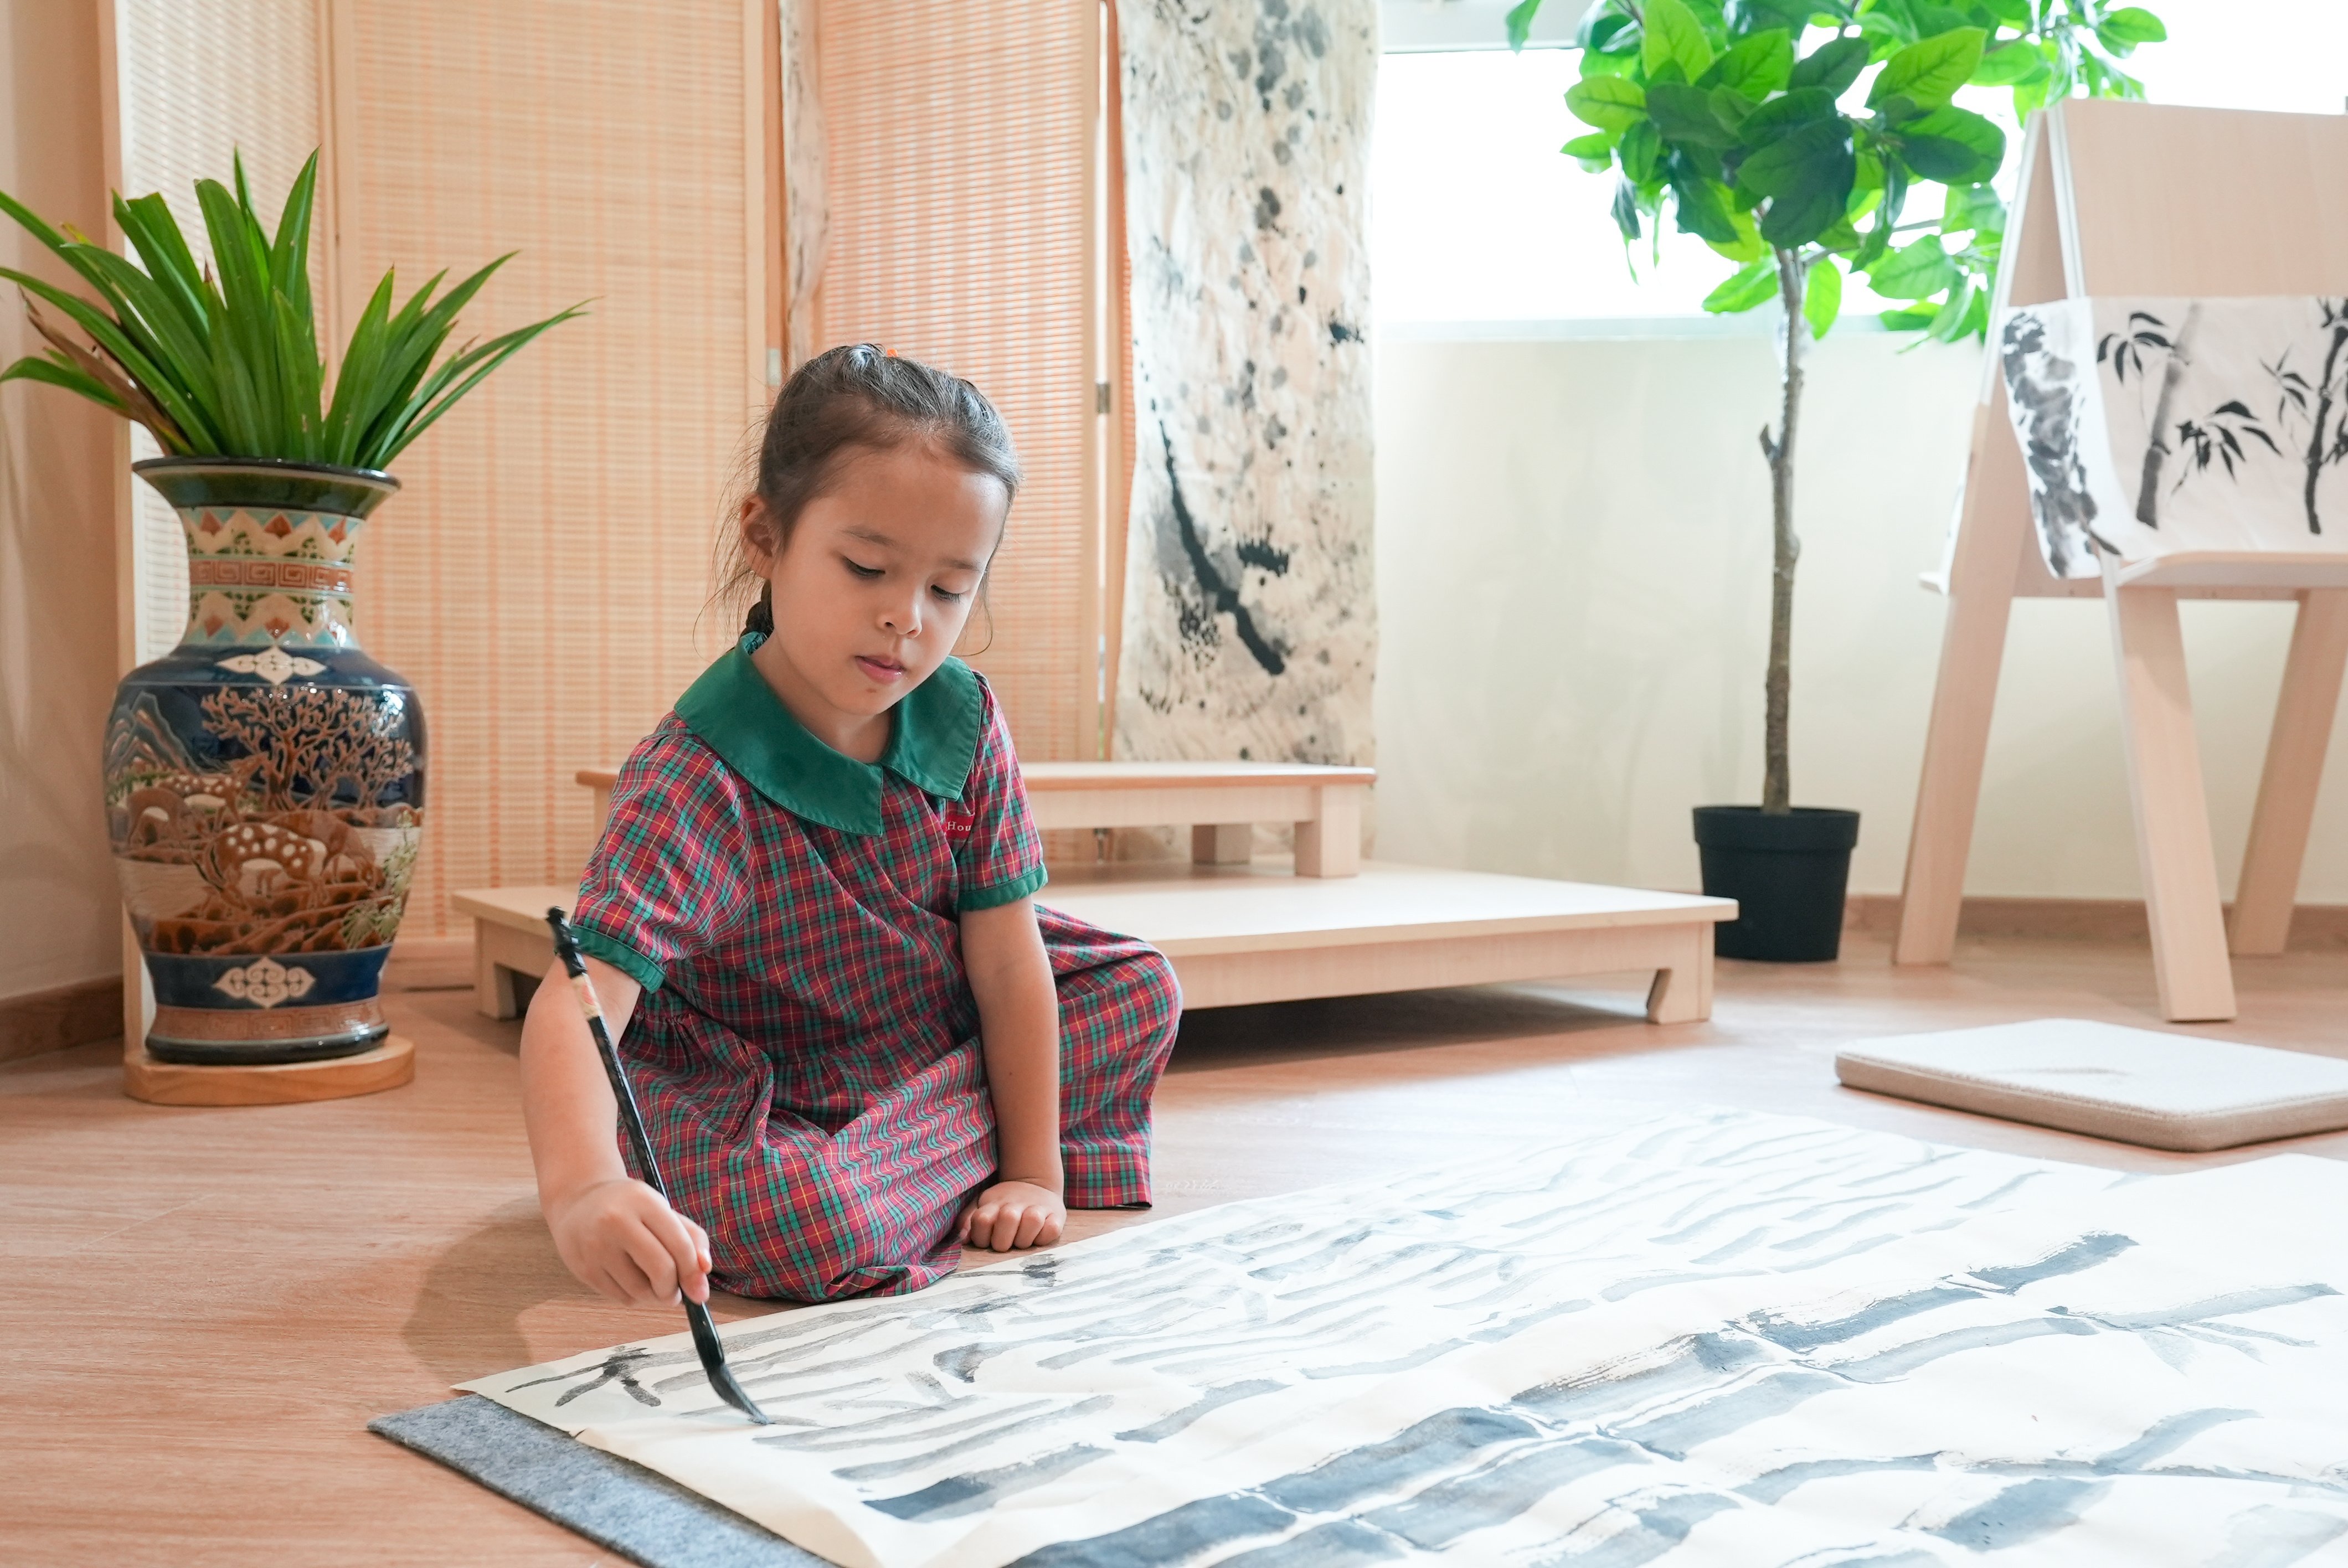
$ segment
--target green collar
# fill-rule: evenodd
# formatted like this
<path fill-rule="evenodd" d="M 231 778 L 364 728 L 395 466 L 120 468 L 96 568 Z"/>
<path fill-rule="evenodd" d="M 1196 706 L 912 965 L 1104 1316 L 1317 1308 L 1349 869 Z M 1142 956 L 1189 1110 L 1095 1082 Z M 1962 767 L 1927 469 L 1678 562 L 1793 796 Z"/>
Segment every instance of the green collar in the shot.
<path fill-rule="evenodd" d="M 895 706 L 890 743 L 877 766 L 849 757 L 813 736 L 785 707 L 749 658 L 764 636 L 750 632 L 700 676 L 675 704 L 675 712 L 690 729 L 764 796 L 792 814 L 849 833 L 870 835 L 881 832 L 882 769 L 935 797 L 959 801 L 976 756 L 983 702 L 980 677 L 952 657 Z"/>

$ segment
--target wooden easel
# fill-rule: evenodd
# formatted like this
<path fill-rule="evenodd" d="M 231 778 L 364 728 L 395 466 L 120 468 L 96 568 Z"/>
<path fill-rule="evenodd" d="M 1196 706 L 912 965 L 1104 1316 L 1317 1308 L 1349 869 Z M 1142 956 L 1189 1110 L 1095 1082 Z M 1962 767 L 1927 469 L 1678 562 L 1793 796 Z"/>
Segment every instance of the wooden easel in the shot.
<path fill-rule="evenodd" d="M 2010 606 L 2015 596 L 2105 597 L 2112 628 L 2135 822 L 2162 1016 L 2172 1021 L 2221 1020 L 2236 1014 L 2230 955 L 2277 955 L 2283 949 L 2348 650 L 2348 556 L 2263 552 L 2188 552 L 2126 566 L 2107 559 L 2104 579 L 2060 581 L 2045 570 L 1994 344 L 1988 357 L 1954 547 L 1941 589 L 1951 599 L 1906 869 L 1895 964 L 1947 964 L 1952 953 Z M 2348 295 L 2348 118 L 2073 100 L 2032 116 L 1993 301 L 1999 309 L 2095 294 L 2150 296 Z M 2177 606 L 2180 597 L 2296 600 L 2297 617 L 2230 931 L 2224 917 L 2197 750 Z"/>

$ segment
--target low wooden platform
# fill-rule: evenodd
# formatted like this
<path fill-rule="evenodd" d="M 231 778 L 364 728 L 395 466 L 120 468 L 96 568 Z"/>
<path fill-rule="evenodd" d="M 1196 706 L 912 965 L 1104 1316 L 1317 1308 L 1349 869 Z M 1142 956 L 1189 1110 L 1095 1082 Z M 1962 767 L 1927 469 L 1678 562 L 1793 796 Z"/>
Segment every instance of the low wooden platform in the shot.
<path fill-rule="evenodd" d="M 1651 970 L 1647 1018 L 1659 1024 L 1706 1020 L 1712 1011 L 1713 925 L 1735 916 L 1731 900 L 1372 862 L 1345 881 L 1295 877 L 1280 861 L 1204 866 L 1166 861 L 1056 869 L 1039 901 L 1091 924 L 1152 942 L 1175 963 L 1188 1011 L 1259 1002 Z M 569 909 L 574 889 L 551 886 L 451 894 L 452 907 L 476 920 L 476 1008 L 490 1018 L 516 1016 L 515 974 L 541 978 L 553 959 L 542 917 L 550 904 Z"/>

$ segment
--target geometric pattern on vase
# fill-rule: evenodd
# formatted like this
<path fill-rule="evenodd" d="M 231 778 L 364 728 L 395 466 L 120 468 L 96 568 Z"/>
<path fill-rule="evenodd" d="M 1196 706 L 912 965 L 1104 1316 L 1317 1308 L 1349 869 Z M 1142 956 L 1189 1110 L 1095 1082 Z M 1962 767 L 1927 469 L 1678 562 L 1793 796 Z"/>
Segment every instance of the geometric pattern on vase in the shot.
<path fill-rule="evenodd" d="M 387 476 L 254 460 L 170 459 L 137 466 L 174 504 L 185 530 L 190 563 L 190 620 L 179 647 L 122 679 L 107 731 L 104 784 L 116 866 L 159 1004 L 148 1047 L 158 1059 L 214 1062 L 305 1060 L 366 1050 L 387 1032 L 377 999 L 383 966 L 401 919 L 422 835 L 426 739 L 414 689 L 360 649 L 353 630 L 351 555 L 363 517 L 397 487 Z"/>

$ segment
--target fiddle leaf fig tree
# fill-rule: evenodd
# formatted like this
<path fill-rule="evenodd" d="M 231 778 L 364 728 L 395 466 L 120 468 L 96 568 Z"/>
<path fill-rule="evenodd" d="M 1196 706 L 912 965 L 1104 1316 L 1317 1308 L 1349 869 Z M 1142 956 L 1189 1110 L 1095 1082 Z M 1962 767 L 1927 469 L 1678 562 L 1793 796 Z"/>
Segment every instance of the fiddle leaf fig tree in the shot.
<path fill-rule="evenodd" d="M 1827 333 L 1840 313 L 1847 277 L 1860 274 L 1879 296 L 1912 303 L 1884 314 L 1885 324 L 1949 342 L 1986 333 L 1990 289 L 2005 226 L 2005 205 L 1994 188 L 2008 141 L 1997 124 L 1952 100 L 1966 85 L 2011 88 L 2017 117 L 2064 96 L 2141 97 L 2141 86 L 2116 63 L 2167 33 L 2151 11 L 2092 0 L 1599 0 L 1580 25 L 1581 79 L 1565 94 L 1568 109 L 1590 129 L 1562 148 L 1588 170 L 1617 176 L 1612 213 L 1626 244 L 1658 235 L 1665 219 L 1737 266 L 1704 302 L 1705 310 L 1728 314 L 1776 304 L 1785 320 L 1780 411 L 1759 440 L 1771 473 L 1775 542 L 1770 643 L 1766 684 L 1764 813 L 1791 811 L 1787 734 L 1792 597 L 1800 543 L 1794 527 L 1795 455 L 1807 341 Z M 1524 0 L 1508 15 L 1510 45 L 1521 49 L 1543 0 Z M 1943 187 L 1939 215 L 1904 222 L 1910 200 L 1921 186 Z"/>

